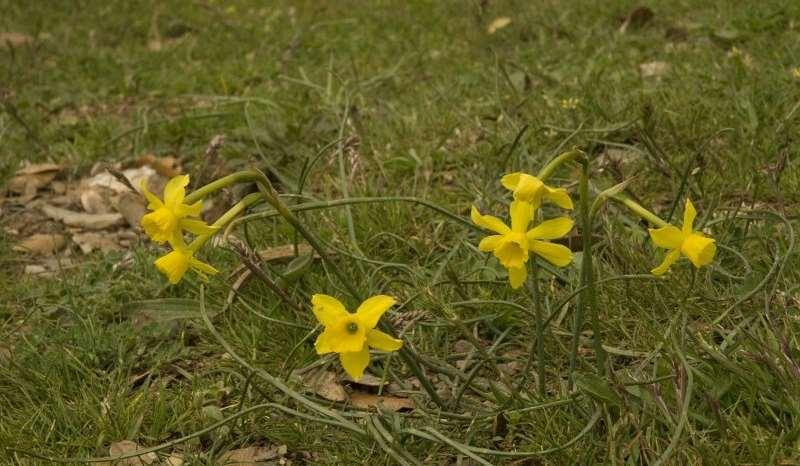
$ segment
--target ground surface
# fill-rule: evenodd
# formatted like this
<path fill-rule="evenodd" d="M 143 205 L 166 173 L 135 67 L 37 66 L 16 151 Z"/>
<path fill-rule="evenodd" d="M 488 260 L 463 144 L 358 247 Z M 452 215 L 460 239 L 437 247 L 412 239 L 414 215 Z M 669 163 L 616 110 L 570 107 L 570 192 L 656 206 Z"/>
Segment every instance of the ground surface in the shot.
<path fill-rule="evenodd" d="M 553 308 L 577 286 L 578 266 L 569 267 L 557 281 L 543 274 L 546 311 L 558 311 L 547 338 L 546 396 L 524 386 L 525 398 L 507 405 L 502 423 L 471 389 L 452 411 L 467 415 L 457 418 L 422 409 L 395 415 L 408 426 L 430 426 L 463 442 L 504 451 L 536 451 L 561 446 L 580 433 L 597 408 L 601 418 L 572 445 L 528 460 L 484 455 L 491 462 L 512 464 L 651 464 L 663 457 L 668 464 L 800 464 L 799 258 L 791 249 L 800 198 L 800 151 L 797 144 L 800 67 L 800 4 L 781 1 L 648 2 L 649 10 L 627 1 L 317 2 L 78 2 L 71 5 L 0 0 L 0 32 L 24 33 L 0 47 L 0 174 L 7 182 L 24 161 L 65 164 L 65 180 L 86 176 L 95 163 L 131 162 L 146 153 L 177 156 L 189 173 L 201 169 L 203 152 L 214 134 L 227 135 L 221 154 L 227 171 L 255 166 L 269 172 L 280 191 L 296 192 L 301 171 L 318 155 L 301 194 L 312 199 L 403 195 L 427 199 L 461 216 L 472 203 L 502 215 L 499 175 L 518 168 L 536 172 L 549 158 L 576 144 L 593 156 L 593 184 L 600 189 L 635 176 L 628 192 L 666 219 L 687 192 L 697 204 L 701 221 L 722 245 L 715 266 L 693 274 L 685 260 L 664 280 L 616 280 L 599 287 L 598 300 L 612 378 L 593 378 L 592 333 L 586 330 L 579 351 L 580 388 L 571 393 L 567 377 L 573 306 Z M 200 280 L 193 277 L 170 287 L 150 264 L 160 251 L 148 241 L 135 241 L 123 266 L 126 251 L 80 257 L 69 269 L 48 278 L 22 273 L 36 258 L 13 250 L 18 207 L 4 207 L 0 242 L 0 439 L 2 463 L 36 464 L 24 451 L 52 457 L 105 457 L 112 443 L 127 439 L 150 447 L 187 435 L 239 410 L 271 399 L 293 406 L 230 359 L 197 316 Z M 532 335 L 529 295 L 509 290 L 500 265 L 475 249 L 479 235 L 435 211 L 406 203 L 388 202 L 302 214 L 337 252 L 337 259 L 363 294 L 389 293 L 412 302 L 388 317 L 417 316 L 405 335 L 420 352 L 451 368 L 469 370 L 474 351 L 453 321 L 458 316 L 513 377 L 520 377 Z M 216 464 L 224 452 L 245 447 L 287 445 L 285 458 L 297 464 L 392 464 L 376 441 L 269 410 L 260 410 L 163 452 L 180 454 L 189 464 Z M 307 336 L 315 321 L 309 313 L 298 316 L 253 280 L 241 288 L 239 298 L 213 322 L 235 349 L 254 365 L 280 375 L 318 360 Z M 598 277 L 646 273 L 660 258 L 646 239 L 644 226 L 626 210 L 608 205 L 596 227 Z M 317 292 L 346 296 L 338 281 L 316 262 L 289 293 L 300 302 Z M 456 449 L 417 438 L 404 446 L 412 455 L 429 464 L 469 464 Z M 289 230 L 278 221 L 253 222 L 249 231 L 258 249 L 291 243 Z M 207 304 L 215 313 L 224 305 L 232 281 L 226 272 L 208 283 Z M 203 256 L 228 273 L 237 266 L 235 254 L 216 250 Z M 463 383 L 452 373 L 436 380 L 449 400 Z M 552 182 L 575 189 L 576 167 L 561 168 Z M 189 317 L 166 322 L 153 317 L 177 310 Z M 477 370 L 479 380 L 495 378 L 490 369 Z M 391 361 L 402 384 L 405 370 Z"/>

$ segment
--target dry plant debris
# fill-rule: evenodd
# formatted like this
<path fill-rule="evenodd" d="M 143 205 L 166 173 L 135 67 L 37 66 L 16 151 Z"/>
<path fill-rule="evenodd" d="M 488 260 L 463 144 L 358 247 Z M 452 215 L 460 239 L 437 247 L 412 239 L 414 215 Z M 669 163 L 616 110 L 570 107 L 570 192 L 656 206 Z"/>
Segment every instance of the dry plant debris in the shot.
<path fill-rule="evenodd" d="M 86 177 L 75 179 L 69 178 L 65 165 L 52 163 L 26 164 L 19 168 L 0 195 L 0 209 L 3 213 L 2 227 L 6 234 L 17 240 L 13 250 L 28 256 L 28 263 L 23 267 L 26 274 L 51 275 L 62 269 L 75 266 L 75 256 L 95 252 L 123 251 L 139 241 L 139 221 L 146 211 L 145 202 L 137 187 L 145 179 L 151 192 L 160 192 L 168 178 L 182 171 L 179 160 L 172 156 L 158 157 L 152 154 L 145 154 L 128 167 L 118 164 L 111 166 L 97 164 Z"/>
<path fill-rule="evenodd" d="M 220 456 L 218 464 L 222 465 L 251 466 L 256 466 L 274 463 L 266 463 L 271 461 L 281 459 L 286 455 L 288 450 L 286 445 L 280 445 L 275 447 L 254 446 L 228 451 Z M 275 464 L 279 464 L 282 462 L 276 462 Z"/>
<path fill-rule="evenodd" d="M 412 399 L 393 393 L 392 385 L 387 382 L 382 382 L 380 377 L 366 373 L 357 381 L 348 376 L 341 378 L 336 372 L 326 369 L 307 371 L 300 369 L 293 372 L 293 376 L 309 391 L 326 400 L 347 403 L 360 409 L 371 410 L 410 411 L 415 409 L 415 405 Z M 383 384 L 387 387 L 386 394 L 379 395 L 371 392 L 376 390 Z M 347 382 L 347 389 L 342 382 Z"/>

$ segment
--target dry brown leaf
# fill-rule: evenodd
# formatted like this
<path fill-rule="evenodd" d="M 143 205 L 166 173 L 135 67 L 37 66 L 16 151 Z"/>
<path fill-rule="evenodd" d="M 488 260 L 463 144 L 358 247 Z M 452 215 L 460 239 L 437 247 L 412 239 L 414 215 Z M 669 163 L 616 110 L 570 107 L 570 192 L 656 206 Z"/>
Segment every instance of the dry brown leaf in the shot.
<path fill-rule="evenodd" d="M 116 209 L 125 219 L 129 226 L 136 228 L 139 227 L 141 218 L 146 214 L 146 208 L 144 198 L 139 194 L 127 191 L 120 194 L 116 204 Z"/>
<path fill-rule="evenodd" d="M 122 171 L 123 176 L 130 182 L 130 184 L 138 189 L 142 180 L 147 180 L 149 189 L 154 192 L 161 192 L 166 181 L 162 176 L 158 175 L 156 171 L 149 166 L 142 166 L 142 167 L 127 169 Z M 125 184 L 121 182 L 113 175 L 106 170 L 97 173 L 84 182 L 90 187 L 95 187 L 106 188 L 118 193 L 129 192 L 130 190 Z"/>
<path fill-rule="evenodd" d="M 88 254 L 95 250 L 99 250 L 103 252 L 123 250 L 117 240 L 117 235 L 108 233 L 88 232 L 81 232 L 72 235 L 72 239 L 79 247 L 84 254 Z"/>
<path fill-rule="evenodd" d="M 26 34 L 15 32 L 0 32 L 0 48 L 16 48 L 27 45 L 31 44 L 33 42 L 33 38 Z"/>
<path fill-rule="evenodd" d="M 80 201 L 81 205 L 86 212 L 90 214 L 105 214 L 111 212 L 111 207 L 109 204 L 109 197 L 106 195 L 102 195 L 99 189 L 90 188 L 82 190 L 80 194 Z"/>
<path fill-rule="evenodd" d="M 61 181 L 53 181 L 50 185 L 50 189 L 56 194 L 61 195 L 65 194 L 67 191 L 67 184 Z"/>
<path fill-rule="evenodd" d="M 93 230 L 103 229 L 124 224 L 125 221 L 122 215 L 118 213 L 98 214 L 92 214 L 77 212 L 41 203 L 40 208 L 44 214 L 53 219 L 60 221 L 68 226 L 78 227 Z"/>
<path fill-rule="evenodd" d="M 168 178 L 181 174 L 182 170 L 180 163 L 176 158 L 172 156 L 158 157 L 153 154 L 145 154 L 138 159 L 137 164 L 140 166 L 148 166 L 155 170 L 157 173 Z"/>
<path fill-rule="evenodd" d="M 519 361 L 514 360 L 509 362 L 497 364 L 498 369 L 507 375 L 512 376 L 520 372 L 523 368 L 523 364 Z"/>
<path fill-rule="evenodd" d="M 162 461 L 165 466 L 182 466 L 184 463 L 183 457 L 180 455 L 176 454 L 172 454 Z"/>
<path fill-rule="evenodd" d="M 77 265 L 69 258 L 59 257 L 57 256 L 44 259 L 41 263 L 26 265 L 23 272 L 30 275 L 51 276 L 62 270 L 75 267 Z"/>
<path fill-rule="evenodd" d="M 49 270 L 44 266 L 36 264 L 32 264 L 30 265 L 26 265 L 24 269 L 24 273 L 30 275 L 49 275 Z"/>
<path fill-rule="evenodd" d="M 321 370 L 304 374 L 300 374 L 297 370 L 293 373 L 300 379 L 303 384 L 316 394 L 325 399 L 332 401 L 342 402 L 347 399 L 347 394 L 344 388 L 339 382 L 338 378 L 335 372 L 327 370 Z"/>
<path fill-rule="evenodd" d="M 19 195 L 28 200 L 34 197 L 37 190 L 51 183 L 63 168 L 61 165 L 50 163 L 42 164 L 30 164 L 23 166 L 7 184 L 8 191 Z"/>
<path fill-rule="evenodd" d="M 40 164 L 27 164 L 18 170 L 16 174 L 19 175 L 29 175 L 45 173 L 54 171 L 57 172 L 61 171 L 64 167 L 62 165 L 53 163 L 42 163 Z"/>
<path fill-rule="evenodd" d="M 642 77 L 660 77 L 664 75 L 668 72 L 670 68 L 670 64 L 666 62 L 660 61 L 652 61 L 654 62 L 643 63 L 639 65 L 640 73 Z"/>
<path fill-rule="evenodd" d="M 508 26 L 512 22 L 510 18 L 506 17 L 498 17 L 491 22 L 487 29 L 488 34 L 493 34 L 497 31 Z"/>
<path fill-rule="evenodd" d="M 345 377 L 345 381 L 351 382 L 362 386 L 375 388 L 388 384 L 388 381 L 384 381 L 379 377 L 365 372 L 360 379 L 356 380 L 352 378 L 349 374 Z"/>
<path fill-rule="evenodd" d="M 117 466 L 139 466 L 144 465 L 157 464 L 158 460 L 158 456 L 154 453 L 150 452 L 141 455 L 112 462 L 105 462 L 97 463 L 106 466 L 114 465 Z M 109 456 L 114 457 L 135 452 L 142 449 L 137 443 L 129 440 L 123 440 L 123 441 L 112 443 L 109 448 Z"/>
<path fill-rule="evenodd" d="M 264 249 L 257 252 L 264 261 L 274 261 L 278 260 L 291 259 L 295 257 L 294 247 L 290 244 L 279 246 Z M 304 255 L 311 252 L 311 247 L 307 244 L 299 244 L 298 247 L 297 255 Z"/>
<path fill-rule="evenodd" d="M 27 252 L 40 255 L 51 255 L 63 248 L 66 243 L 65 237 L 60 234 L 34 234 L 29 237 L 19 242 L 13 249 L 20 252 Z"/>
<path fill-rule="evenodd" d="M 228 451 L 220 456 L 219 461 L 219 465 L 255 466 L 257 466 L 263 462 L 280 458 L 286 455 L 287 451 L 286 445 L 281 445 L 276 447 L 270 448 L 262 446 L 255 446 Z"/>
<path fill-rule="evenodd" d="M 127 186 L 119 181 L 110 173 L 103 171 L 83 181 L 89 187 L 105 188 L 118 193 L 124 192 L 129 190 Z M 135 183 L 134 186 L 138 186 Z"/>
<path fill-rule="evenodd" d="M 385 395 L 381 396 L 368 393 L 355 392 L 350 395 L 350 401 L 353 406 L 364 409 L 379 409 L 395 411 L 409 411 L 415 409 L 413 399 Z"/>

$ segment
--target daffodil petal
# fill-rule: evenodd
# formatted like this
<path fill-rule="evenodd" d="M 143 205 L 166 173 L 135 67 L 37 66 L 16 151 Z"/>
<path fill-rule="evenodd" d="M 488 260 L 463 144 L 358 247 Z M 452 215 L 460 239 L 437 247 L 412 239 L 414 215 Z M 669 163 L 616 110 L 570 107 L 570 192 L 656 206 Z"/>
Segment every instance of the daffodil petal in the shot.
<path fill-rule="evenodd" d="M 167 277 L 168 281 L 172 284 L 178 284 L 190 266 L 190 255 L 184 252 L 177 250 L 173 250 L 167 254 L 156 259 L 154 263 L 158 270 Z"/>
<path fill-rule="evenodd" d="M 690 234 L 693 230 L 693 224 L 697 214 L 697 212 L 692 202 L 687 198 L 684 212 L 682 230 L 685 234 Z"/>
<path fill-rule="evenodd" d="M 522 173 L 520 172 L 515 172 L 503 176 L 501 179 L 501 184 L 509 190 L 513 191 L 516 189 L 521 177 Z"/>
<path fill-rule="evenodd" d="M 562 188 L 552 188 L 545 186 L 545 192 L 544 197 L 549 200 L 558 206 L 565 209 L 571 210 L 574 208 L 573 203 L 566 189 Z"/>
<path fill-rule="evenodd" d="M 566 216 L 544 221 L 532 229 L 528 231 L 526 235 L 529 240 L 535 240 L 539 239 L 550 240 L 560 238 L 566 235 L 574 226 L 574 221 Z"/>
<path fill-rule="evenodd" d="M 348 313 L 342 303 L 337 299 L 331 296 L 322 294 L 314 294 L 311 299 L 312 311 L 319 322 L 326 327 L 333 327 L 342 319 L 347 317 Z"/>
<path fill-rule="evenodd" d="M 476 207 L 473 206 L 471 210 L 471 221 L 477 225 L 495 232 L 501 234 L 507 233 L 512 230 L 499 218 L 493 216 L 480 214 Z"/>
<path fill-rule="evenodd" d="M 156 210 L 165 206 L 159 198 L 149 191 L 146 178 L 140 181 L 140 188 L 143 194 L 148 202 L 148 209 L 152 210 Z"/>
<path fill-rule="evenodd" d="M 517 289 L 522 286 L 525 281 L 527 277 L 527 268 L 524 263 L 521 267 L 517 268 L 508 268 L 508 275 L 510 284 L 513 289 Z"/>
<path fill-rule="evenodd" d="M 369 364 L 370 356 L 368 346 L 366 344 L 361 351 L 353 352 L 346 352 L 340 353 L 340 361 L 345 371 L 355 380 L 359 380 L 363 375 L 364 371 Z"/>
<path fill-rule="evenodd" d="M 658 276 L 662 275 L 668 271 L 671 266 L 680 256 L 680 250 L 676 249 L 668 252 L 665 257 L 661 264 L 655 268 L 651 270 L 651 274 Z"/>
<path fill-rule="evenodd" d="M 189 264 L 192 269 L 202 274 L 209 275 L 216 275 L 219 271 L 211 265 L 195 258 L 190 256 L 189 260 Z"/>
<path fill-rule="evenodd" d="M 681 251 L 692 263 L 697 268 L 707 265 L 713 261 L 716 251 L 716 245 L 714 239 L 696 233 L 688 236 L 681 246 Z"/>
<path fill-rule="evenodd" d="M 538 207 L 541 203 L 542 194 L 544 193 L 544 183 L 536 177 L 525 173 L 521 173 L 517 184 L 514 190 L 514 200 L 528 202 L 534 205 L 534 207 Z"/>
<path fill-rule="evenodd" d="M 525 201 L 513 201 L 510 205 L 509 210 L 511 219 L 512 231 L 520 233 L 525 233 L 534 215 L 534 209 L 533 205 Z"/>
<path fill-rule="evenodd" d="M 399 350 L 403 344 L 402 340 L 394 338 L 383 332 L 375 329 L 371 329 L 366 334 L 368 346 L 383 351 L 391 352 Z"/>
<path fill-rule="evenodd" d="M 210 235 L 214 233 L 220 228 L 211 226 L 200 220 L 182 219 L 178 222 L 181 228 L 190 232 L 197 235 Z"/>
<path fill-rule="evenodd" d="M 480 251 L 485 252 L 490 252 L 495 250 L 501 243 L 503 239 L 503 235 L 492 235 L 486 237 L 482 239 L 478 246 Z"/>
<path fill-rule="evenodd" d="M 315 349 L 318 355 L 328 354 L 329 353 L 334 352 L 333 345 L 332 336 L 332 332 L 325 330 L 316 338 L 315 344 Z"/>
<path fill-rule="evenodd" d="M 564 267 L 571 263 L 572 259 L 572 252 L 568 247 L 558 244 L 551 243 L 546 241 L 533 240 L 529 242 L 531 251 L 540 256 L 549 262 L 559 267 Z"/>
<path fill-rule="evenodd" d="M 185 188 L 189 183 L 189 175 L 178 175 L 169 180 L 165 186 L 164 191 L 164 204 L 174 208 L 181 204 L 185 196 Z"/>
<path fill-rule="evenodd" d="M 684 233 L 676 227 L 671 225 L 668 225 L 664 227 L 656 229 L 648 229 L 651 238 L 654 244 L 660 248 L 673 249 L 679 248 L 685 237 Z"/>
<path fill-rule="evenodd" d="M 176 207 L 176 210 L 180 216 L 189 217 L 197 217 L 201 214 L 203 206 L 202 201 L 198 201 L 190 205 L 185 204 L 181 204 Z"/>
<path fill-rule="evenodd" d="M 357 310 L 356 314 L 363 325 L 368 329 L 373 329 L 382 315 L 392 306 L 396 303 L 395 299 L 389 296 L 383 295 L 378 295 L 369 298 L 362 303 Z"/>
<path fill-rule="evenodd" d="M 180 228 L 176 228 L 168 238 L 167 241 L 173 249 L 180 250 L 186 249 L 186 245 L 184 239 L 182 230 Z"/>

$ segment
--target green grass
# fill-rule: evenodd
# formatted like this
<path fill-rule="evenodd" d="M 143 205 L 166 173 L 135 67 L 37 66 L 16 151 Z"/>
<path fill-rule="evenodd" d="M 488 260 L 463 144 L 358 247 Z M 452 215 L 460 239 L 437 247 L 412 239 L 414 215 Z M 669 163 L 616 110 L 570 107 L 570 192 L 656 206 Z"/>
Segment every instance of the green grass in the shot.
<path fill-rule="evenodd" d="M 567 382 L 574 306 L 554 307 L 578 285 L 578 265 L 565 269 L 562 281 L 542 273 L 545 313 L 557 312 L 546 340 L 548 395 L 538 400 L 533 383 L 505 411 L 508 428 L 493 432 L 493 406 L 468 389 L 454 419 L 427 409 L 384 418 L 407 427 L 432 427 L 465 443 L 507 451 L 537 451 L 565 444 L 582 430 L 598 406 L 601 418 L 575 444 L 528 462 L 485 456 L 498 464 L 652 464 L 670 451 L 666 464 L 800 464 L 800 262 L 790 243 L 800 203 L 800 152 L 797 145 L 800 81 L 790 70 L 800 65 L 800 6 L 787 2 L 651 2 L 653 20 L 620 33 L 621 19 L 639 4 L 632 2 L 303 2 L 78 2 L 61 7 L 0 0 L 0 29 L 34 36 L 32 45 L 0 51 L 0 176 L 7 180 L 23 160 L 65 162 L 72 177 L 84 176 L 96 161 L 132 161 L 145 152 L 179 155 L 190 173 L 201 166 L 203 150 L 216 133 L 228 136 L 222 154 L 230 171 L 254 166 L 271 173 L 280 191 L 295 190 L 302 168 L 341 136 L 358 142 L 348 150 L 326 149 L 311 170 L 302 195 L 318 200 L 357 196 L 416 196 L 465 216 L 471 203 L 499 215 L 507 196 L 497 179 L 513 169 L 534 172 L 562 150 L 577 144 L 593 157 L 592 182 L 599 189 L 636 176 L 628 192 L 665 219 L 688 192 L 718 242 L 742 255 L 720 248 L 716 264 L 695 274 L 683 260 L 665 280 L 610 281 L 598 287 L 598 308 L 612 376 L 596 378 L 589 323 L 580 344 L 579 383 L 573 399 Z M 134 248 L 133 266 L 113 269 L 123 254 L 93 255 L 70 272 L 45 280 L 22 274 L 25 257 L 11 250 L 16 239 L 0 231 L 0 345 L 13 348 L 11 360 L 0 357 L 0 442 L 2 463 L 39 464 L 20 450 L 60 458 L 106 456 L 109 443 L 128 438 L 149 447 L 195 432 L 240 409 L 271 401 L 298 407 L 230 359 L 199 318 L 139 325 L 140 301 L 173 298 L 199 300 L 199 281 L 194 276 L 171 288 L 150 264 L 160 250 L 144 240 Z M 433 211 L 404 202 L 351 206 L 352 235 L 345 208 L 306 212 L 301 217 L 337 251 L 336 260 L 362 294 L 388 293 L 411 302 L 391 316 L 422 310 L 423 318 L 405 334 L 419 352 L 453 368 L 462 357 L 453 347 L 463 337 L 452 317 L 459 317 L 501 360 L 524 362 L 534 333 L 530 315 L 498 300 L 532 308 L 528 294 L 510 291 L 500 265 L 475 249 L 480 235 Z M 256 444 L 286 444 L 292 461 L 331 464 L 393 464 L 375 441 L 271 410 L 260 410 L 174 448 L 196 464 L 212 464 L 223 451 Z M 252 280 L 228 310 L 214 317 L 215 326 L 245 360 L 276 375 L 317 361 L 311 340 L 301 342 L 315 322 L 310 314 L 299 319 L 265 287 Z M 660 258 L 647 240 L 644 225 L 623 208 L 609 204 L 595 227 L 597 278 L 646 273 Z M 347 298 L 341 283 L 317 262 L 288 292 L 300 302 L 318 291 Z M 468 464 L 452 447 L 405 437 L 403 447 L 428 464 Z M 289 227 L 273 219 L 250 223 L 256 248 L 290 243 Z M 224 303 L 231 282 L 223 272 L 208 284 L 207 307 L 216 312 Z M 205 257 L 227 273 L 238 264 L 231 251 L 213 251 Z M 552 182 L 577 190 L 577 167 L 559 170 Z M 641 77 L 639 65 L 658 61 L 670 64 L 663 77 Z M 490 35 L 486 26 L 504 15 L 512 24 Z M 389 367 L 404 382 L 408 374 L 395 357 Z M 522 408 L 561 399 L 569 401 L 531 412 Z M 464 385 L 439 373 L 440 387 Z M 562 108 L 561 100 L 579 98 L 576 109 Z M 484 380 L 496 378 L 488 366 L 477 373 Z M 157 53 L 147 47 L 155 39 L 165 44 Z"/>

